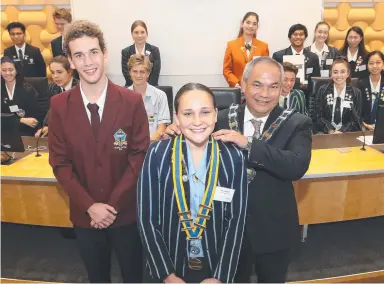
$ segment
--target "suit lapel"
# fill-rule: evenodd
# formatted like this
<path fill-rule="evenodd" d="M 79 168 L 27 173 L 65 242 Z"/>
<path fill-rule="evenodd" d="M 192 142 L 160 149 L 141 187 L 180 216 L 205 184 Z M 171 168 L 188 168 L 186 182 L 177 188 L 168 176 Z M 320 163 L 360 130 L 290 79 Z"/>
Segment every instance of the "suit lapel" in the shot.
<path fill-rule="evenodd" d="M 242 36 L 237 39 L 238 46 L 240 50 L 240 51 L 243 55 L 243 57 L 246 64 L 249 60 L 248 59 L 248 57 L 245 47 L 244 48 L 245 44 L 244 37 Z"/>
<path fill-rule="evenodd" d="M 268 117 L 268 118 L 264 126 L 263 131 L 264 132 L 269 128 L 272 123 L 276 120 L 283 111 L 283 109 L 279 106 L 277 105 L 272 111 Z"/>
<path fill-rule="evenodd" d="M 98 132 L 97 143 L 97 155 L 99 156 L 104 148 L 108 137 L 115 134 L 110 131 L 113 129 L 113 125 L 120 110 L 119 106 L 120 104 L 120 100 L 119 93 L 114 84 L 110 81 L 108 81 L 108 84 L 105 104 L 102 117 L 101 122 L 100 128 Z"/>

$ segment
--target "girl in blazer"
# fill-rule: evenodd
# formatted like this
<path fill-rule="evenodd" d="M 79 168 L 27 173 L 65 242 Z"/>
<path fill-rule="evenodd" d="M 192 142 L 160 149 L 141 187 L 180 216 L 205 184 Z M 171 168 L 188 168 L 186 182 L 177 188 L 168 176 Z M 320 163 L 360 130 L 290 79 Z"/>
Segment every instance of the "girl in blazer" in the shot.
<path fill-rule="evenodd" d="M 362 78 L 368 75 L 366 59 L 368 52 L 365 47 L 364 38 L 364 34 L 361 28 L 357 26 L 352 26 L 348 31 L 343 45 L 341 49 L 340 48 L 341 55 L 346 57 L 350 65 L 351 75 L 352 78 Z"/>
<path fill-rule="evenodd" d="M 20 134 L 24 136 L 33 136 L 35 129 L 38 124 L 38 120 L 36 118 L 38 115 L 38 104 L 35 89 L 30 85 L 23 82 L 23 76 L 17 72 L 15 62 L 10 58 L 6 56 L 1 59 L 1 113 L 16 113 L 20 118 Z"/>
<path fill-rule="evenodd" d="M 321 86 L 316 96 L 317 102 L 317 123 L 319 127 L 324 133 L 329 134 L 358 131 L 360 128 L 358 121 L 360 118 L 362 104 L 361 101 L 361 94 L 359 89 L 354 87 L 349 84 L 350 70 L 350 66 L 345 58 L 336 58 L 331 67 L 331 76 L 332 82 L 328 84 Z"/>
<path fill-rule="evenodd" d="M 269 56 L 268 44 L 256 39 L 257 29 L 258 29 L 259 17 L 255 12 L 247 12 L 243 18 L 238 36 L 238 38 L 232 41 L 228 42 L 224 58 L 223 69 L 223 74 L 230 87 L 240 87 L 242 75 L 246 64 L 256 56 Z"/>
<path fill-rule="evenodd" d="M 315 31 L 314 39 L 312 45 L 305 48 L 306 50 L 316 54 L 319 58 L 319 63 L 320 67 L 321 77 L 330 77 L 329 71 L 334 59 L 339 55 L 339 50 L 336 48 L 328 45 L 328 39 L 330 27 L 328 23 L 324 22 L 320 22 L 316 24 Z"/>
<path fill-rule="evenodd" d="M 217 112 L 214 95 L 208 87 L 195 83 L 189 83 L 180 89 L 175 98 L 175 120 L 182 134 L 171 139 L 159 141 L 152 144 L 148 150 L 138 182 L 137 197 L 138 203 L 137 208 L 138 224 L 151 279 L 143 282 L 201 283 L 204 279 L 208 283 L 228 283 L 234 281 L 243 235 L 247 203 L 247 177 L 242 152 L 233 144 L 214 140 L 211 135 L 217 120 Z M 229 199 L 222 196 L 231 193 Z"/>
<path fill-rule="evenodd" d="M 378 106 L 384 104 L 384 56 L 382 52 L 378 51 L 374 51 L 368 54 L 367 59 L 369 75 L 359 81 L 359 85 L 362 96 L 363 106 L 362 113 L 363 123 L 364 127 L 370 130 L 374 130 L 375 123 L 376 119 L 377 110 Z"/>
<path fill-rule="evenodd" d="M 152 71 L 148 80 L 149 83 L 154 86 L 158 86 L 159 75 L 161 68 L 161 60 L 160 55 L 159 48 L 146 42 L 148 36 L 148 32 L 146 24 L 142 20 L 137 20 L 132 24 L 131 28 L 131 32 L 134 42 L 131 46 L 127 47 L 122 50 L 121 68 L 126 81 L 125 86 L 127 87 L 132 85 L 132 80 L 129 74 L 127 65 L 130 57 L 134 54 L 141 54 L 149 57 L 150 61 L 152 65 Z"/>
<path fill-rule="evenodd" d="M 78 85 L 78 80 L 73 77 L 73 70 L 70 66 L 68 59 L 64 56 L 60 55 L 53 58 L 49 64 L 49 68 L 52 75 L 53 82 L 48 85 L 48 93 L 49 97 L 51 97 L 68 90 Z M 43 122 L 43 127 L 35 133 L 35 137 L 40 137 L 38 136 L 44 137 L 48 135 L 48 122 L 49 112 L 47 112 Z"/>

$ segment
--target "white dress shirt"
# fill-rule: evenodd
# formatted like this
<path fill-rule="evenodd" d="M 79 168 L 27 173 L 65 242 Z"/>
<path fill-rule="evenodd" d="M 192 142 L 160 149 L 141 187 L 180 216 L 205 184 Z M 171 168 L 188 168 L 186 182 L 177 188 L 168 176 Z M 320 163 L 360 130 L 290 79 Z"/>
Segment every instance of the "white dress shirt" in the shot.
<path fill-rule="evenodd" d="M 254 133 L 255 130 L 253 125 L 251 121 L 253 119 L 261 120 L 260 131 L 261 131 L 260 135 L 262 135 L 264 128 L 266 122 L 269 116 L 269 115 L 259 118 L 255 118 L 251 113 L 248 108 L 248 106 L 246 106 L 245 109 L 244 120 L 244 124 L 243 135 L 247 137 L 252 137 Z"/>
<path fill-rule="evenodd" d="M 142 53 L 139 53 L 137 48 L 135 43 L 135 54 L 140 54 L 145 56 L 145 43 L 141 52 Z"/>
<path fill-rule="evenodd" d="M 343 89 L 339 95 L 337 92 L 336 86 L 334 86 L 334 98 L 333 103 L 332 120 L 331 122 L 335 129 L 338 130 L 341 128 L 342 124 L 342 117 L 344 106 L 344 101 L 346 93 L 346 84 L 345 84 Z M 340 123 L 336 125 L 334 121 L 334 118 L 336 106 L 336 98 L 339 97 L 341 98 L 340 111 L 341 115 L 341 119 Z"/>
<path fill-rule="evenodd" d="M 291 45 L 292 54 L 295 55 L 305 55 L 303 54 L 304 48 L 299 52 L 297 52 Z"/>
<path fill-rule="evenodd" d="M 102 116 L 105 104 L 106 99 L 106 95 L 108 84 L 108 80 L 107 78 L 105 87 L 101 95 L 97 101 L 96 100 L 96 104 L 99 106 L 98 113 L 100 118 L 100 122 L 102 120 Z M 91 114 L 87 106 L 89 102 L 82 89 L 81 82 L 80 83 L 80 90 L 84 105 L 88 118 L 91 124 Z"/>
<path fill-rule="evenodd" d="M 327 45 L 325 43 L 323 46 L 322 50 L 319 51 L 316 47 L 315 43 L 314 42 L 311 46 L 310 50 L 311 52 L 316 54 L 317 56 L 318 54 L 319 60 L 319 64 L 321 68 L 322 64 L 322 59 L 324 52 L 329 53 L 329 49 Z"/>
<path fill-rule="evenodd" d="M 73 78 L 72 76 L 71 79 L 68 84 L 64 87 L 65 92 L 66 91 L 72 88 L 72 84 Z"/>
<path fill-rule="evenodd" d="M 357 61 L 358 53 L 359 50 L 357 49 L 356 53 L 352 56 L 352 55 L 349 48 L 347 50 L 347 54 L 348 62 L 355 61 L 355 62 Z"/>
<path fill-rule="evenodd" d="M 9 100 L 13 100 L 15 88 L 16 87 L 16 83 L 15 83 L 12 90 L 9 90 L 7 86 L 6 85 L 6 89 L 8 96 Z"/>

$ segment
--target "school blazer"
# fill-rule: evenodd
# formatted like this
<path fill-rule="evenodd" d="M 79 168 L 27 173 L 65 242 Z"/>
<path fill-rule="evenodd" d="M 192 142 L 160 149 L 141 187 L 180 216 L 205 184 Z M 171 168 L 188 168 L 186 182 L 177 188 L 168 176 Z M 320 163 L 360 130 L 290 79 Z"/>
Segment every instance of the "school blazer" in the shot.
<path fill-rule="evenodd" d="M 25 51 L 24 55 L 23 66 L 22 66 L 17 54 L 16 49 L 14 45 L 9 47 L 4 50 L 4 56 L 7 56 L 13 59 L 21 73 L 25 77 L 46 77 L 46 65 L 42 56 L 40 49 L 27 43 L 26 44 Z"/>
<path fill-rule="evenodd" d="M 161 68 L 161 60 L 159 48 L 146 42 L 145 47 L 145 53 L 149 58 L 152 65 L 152 69 L 150 75 L 147 82 L 153 86 L 158 86 L 159 75 Z M 124 49 L 121 52 L 121 63 L 122 73 L 126 81 L 125 86 L 127 87 L 132 85 L 134 83 L 130 77 L 128 70 L 128 60 L 132 55 L 136 54 L 135 46 L 134 44 Z"/>
<path fill-rule="evenodd" d="M 86 210 L 96 202 L 106 203 L 114 207 L 118 212 L 117 218 L 111 226 L 116 227 L 136 222 L 136 183 L 150 142 L 148 120 L 141 95 L 135 92 L 116 85 L 109 80 L 108 84 L 105 104 L 98 136 L 94 136 L 81 95 L 79 85 L 59 95 L 52 97 L 50 110 L 48 143 L 49 147 L 49 162 L 56 178 L 61 187 L 69 195 L 70 219 L 75 227 L 91 228 L 90 224 L 91 219 Z M 123 131 L 121 141 L 116 135 L 119 130 Z"/>
<path fill-rule="evenodd" d="M 359 80 L 359 87 L 362 97 L 362 118 L 365 123 L 369 124 L 373 124 L 372 117 L 371 118 L 372 108 L 372 102 L 373 98 L 372 95 L 372 91 L 369 76 Z M 381 74 L 380 88 L 380 92 L 379 95 L 384 92 L 384 71 L 382 71 Z M 378 105 L 380 105 L 384 104 L 384 102 L 380 100 L 379 101 Z"/>
<path fill-rule="evenodd" d="M 241 82 L 242 77 L 245 66 L 255 56 L 269 56 L 269 51 L 268 44 L 257 39 L 253 38 L 252 43 L 252 47 L 249 57 L 245 49 L 245 44 L 244 37 L 240 35 L 240 37 L 232 41 L 228 42 L 224 58 L 223 69 L 223 74 L 230 87 L 234 87 L 236 84 Z"/>
<path fill-rule="evenodd" d="M 52 40 L 51 43 L 52 56 L 55 57 L 61 55 L 67 56 L 66 55 L 66 54 L 62 47 L 63 41 L 63 36 L 60 35 L 60 36 Z"/>
<path fill-rule="evenodd" d="M 307 115 L 308 115 L 306 105 L 306 99 L 304 93 L 300 90 L 294 89 L 290 92 L 289 97 L 289 103 L 287 107 L 289 109 L 293 109 L 302 114 Z M 284 96 L 280 96 L 279 99 L 279 103 L 280 107 L 284 107 Z"/>
<path fill-rule="evenodd" d="M 359 78 L 361 79 L 369 75 L 367 63 L 367 55 L 363 50 L 359 49 L 358 52 L 357 58 L 361 57 L 362 59 L 362 64 L 361 62 L 358 66 L 357 61 L 349 61 L 351 73 L 351 78 Z M 348 49 L 344 52 L 341 48 L 340 50 L 340 54 L 346 58 L 347 58 L 347 55 Z M 362 67 L 364 67 L 365 65 L 365 70 L 360 70 Z"/>
<path fill-rule="evenodd" d="M 186 271 L 187 263 L 187 246 L 186 233 L 181 231 L 182 226 L 179 222 L 178 212 L 174 194 L 171 166 L 172 149 L 174 138 L 153 143 L 147 153 L 137 186 L 138 225 L 147 263 L 153 278 L 162 281 L 170 274 L 174 273 L 182 279 Z M 202 239 L 204 258 L 208 263 L 213 277 L 224 283 L 233 282 L 237 267 L 244 229 L 247 204 L 247 180 L 244 159 L 242 152 L 232 144 L 219 142 L 220 154 L 220 162 L 217 186 L 236 189 L 231 203 L 213 201 L 213 209 L 210 214 L 211 218 L 206 223 L 207 228 L 203 234 Z M 184 183 L 187 203 L 189 207 L 189 182 Z M 183 156 L 187 158 L 186 144 L 184 139 Z M 211 149 L 209 141 L 207 159 L 209 163 Z"/>
<path fill-rule="evenodd" d="M 300 237 L 298 214 L 294 188 L 292 182 L 299 179 L 306 173 L 311 159 L 312 141 L 312 122 L 310 118 L 298 113 L 293 113 L 284 123 L 281 127 L 272 137 L 268 144 L 258 139 L 254 139 L 250 153 L 246 153 L 248 167 L 255 168 L 256 175 L 249 185 L 248 211 L 246 225 L 246 234 L 252 245 L 253 253 L 271 253 L 290 248 L 299 243 Z M 229 129 L 228 109 L 219 112 L 215 130 L 224 129 Z M 283 111 L 283 108 L 276 106 L 269 116 L 263 129 L 265 132 Z M 238 109 L 239 130 L 243 134 L 244 122 L 245 104 L 241 104 Z"/>
<path fill-rule="evenodd" d="M 303 50 L 303 54 L 305 57 L 305 71 L 304 69 L 305 75 L 305 80 L 310 80 L 312 76 L 313 77 L 320 77 L 320 72 L 319 59 L 317 55 L 305 49 Z M 293 55 L 292 52 L 291 46 L 289 47 L 281 50 L 274 53 L 272 57 L 278 62 L 282 64 L 283 62 L 284 55 Z M 312 68 L 312 72 L 310 73 L 306 72 L 311 68 Z"/>
<path fill-rule="evenodd" d="M 316 99 L 316 121 L 318 126 L 324 133 L 328 133 L 330 129 L 331 130 L 335 130 L 335 127 L 331 124 L 332 120 L 333 104 L 328 104 L 327 97 L 331 93 L 333 98 L 334 88 L 334 83 L 330 83 L 320 87 L 315 97 Z M 358 118 L 356 119 L 353 115 L 351 108 L 345 108 L 344 106 L 341 116 L 342 127 L 338 130 L 341 132 L 351 132 L 360 130 L 359 124 L 357 120 L 360 120 L 362 105 L 361 91 L 347 83 L 346 88 L 346 94 L 351 95 L 352 99 L 352 104 L 356 111 Z"/>

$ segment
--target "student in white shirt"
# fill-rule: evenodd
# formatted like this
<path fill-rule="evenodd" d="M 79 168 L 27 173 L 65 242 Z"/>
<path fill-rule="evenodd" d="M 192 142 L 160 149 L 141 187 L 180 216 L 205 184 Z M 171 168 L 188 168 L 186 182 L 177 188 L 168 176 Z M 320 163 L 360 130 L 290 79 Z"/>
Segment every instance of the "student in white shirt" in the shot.
<path fill-rule="evenodd" d="M 329 33 L 330 27 L 328 23 L 322 21 L 317 23 L 315 28 L 314 35 L 313 44 L 305 48 L 306 50 L 316 54 L 319 58 L 319 63 L 320 67 L 321 77 L 330 77 L 329 71 L 334 59 L 339 55 L 339 50 L 336 48 L 328 45 Z"/>
<path fill-rule="evenodd" d="M 170 113 L 166 94 L 162 91 L 149 84 L 147 81 L 151 73 L 151 64 L 149 58 L 141 54 L 136 54 L 131 56 L 128 62 L 128 71 L 133 82 L 133 84 L 128 88 L 141 94 L 143 99 L 148 118 L 149 125 L 149 129 L 151 140 L 159 140 L 161 134 L 165 131 L 167 124 L 170 124 Z"/>
<path fill-rule="evenodd" d="M 317 120 L 318 128 L 326 134 L 334 134 L 346 132 L 351 132 L 360 130 L 359 122 L 361 113 L 361 93 L 359 89 L 351 86 L 349 82 L 350 74 L 350 66 L 345 58 L 336 58 L 331 67 L 331 76 L 332 82 L 320 87 L 316 95 Z"/>

